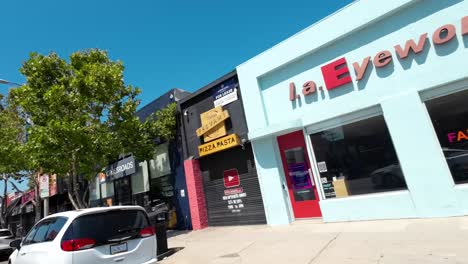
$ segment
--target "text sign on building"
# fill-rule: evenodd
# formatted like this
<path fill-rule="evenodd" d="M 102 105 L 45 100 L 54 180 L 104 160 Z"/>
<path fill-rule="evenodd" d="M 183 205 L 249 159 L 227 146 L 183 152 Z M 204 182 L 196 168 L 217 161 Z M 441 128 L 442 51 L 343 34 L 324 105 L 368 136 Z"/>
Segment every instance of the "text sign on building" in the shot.
<path fill-rule="evenodd" d="M 224 185 L 227 189 L 228 188 L 236 187 L 240 185 L 240 178 L 237 169 L 230 169 L 223 172 Z"/>
<path fill-rule="evenodd" d="M 407 40 L 404 45 L 396 43 L 392 48 L 384 49 L 379 51 L 373 56 L 368 56 L 359 61 L 351 63 L 353 71 L 349 69 L 347 59 L 344 57 L 332 61 L 325 65 L 321 66 L 321 70 L 324 84 L 315 82 L 315 80 L 309 80 L 304 83 L 296 90 L 296 82 L 289 82 L 289 100 L 292 101 L 300 100 L 301 96 L 307 97 L 307 96 L 318 93 L 323 93 L 323 85 L 328 90 L 332 90 L 352 83 L 354 81 L 359 82 L 372 72 L 372 65 L 376 68 L 383 68 L 388 66 L 395 60 L 403 61 L 409 58 L 412 60 L 411 55 L 416 56 L 432 46 L 435 47 L 443 45 L 457 40 L 457 27 L 453 24 L 447 24 L 439 27 L 433 31 L 432 36 L 427 33 L 420 34 L 417 38 Z M 460 21 L 460 31 L 462 36 L 468 36 L 468 16 L 464 16 Z M 354 76 L 350 73 L 354 71 Z M 432 45 L 429 40 L 432 40 Z M 391 50 L 394 50 L 392 54 Z"/>
<path fill-rule="evenodd" d="M 230 117 L 228 111 L 226 110 L 223 111 L 222 107 L 217 107 L 215 108 L 210 110 L 200 115 L 202 126 L 196 130 L 196 133 L 198 137 L 199 137 L 208 133 L 208 132 L 213 133 L 211 132 L 215 133 L 218 130 L 224 128 L 224 132 L 225 130 L 224 125 L 224 121 Z M 210 136 L 213 137 L 213 135 Z M 223 136 L 226 134 L 222 135 Z"/>
<path fill-rule="evenodd" d="M 200 157 L 205 156 L 210 154 L 228 149 L 240 145 L 240 142 L 238 137 L 237 134 L 231 134 L 229 135 L 224 137 L 199 146 L 199 153 Z"/>
<path fill-rule="evenodd" d="M 216 107 L 220 106 L 224 106 L 228 104 L 237 100 L 238 100 L 237 89 L 237 82 L 233 82 L 226 85 L 222 85 L 220 89 L 215 91 L 214 96 L 213 94 L 214 100 L 214 106 Z"/>
<path fill-rule="evenodd" d="M 130 175 L 136 172 L 135 160 L 133 156 L 131 156 L 123 159 L 111 165 L 106 169 L 106 173 L 107 177 L 111 177 L 113 179 L 117 179 L 126 176 Z"/>
<path fill-rule="evenodd" d="M 41 176 L 40 177 L 40 196 L 41 198 L 45 198 L 49 197 L 49 175 L 45 174 Z"/>

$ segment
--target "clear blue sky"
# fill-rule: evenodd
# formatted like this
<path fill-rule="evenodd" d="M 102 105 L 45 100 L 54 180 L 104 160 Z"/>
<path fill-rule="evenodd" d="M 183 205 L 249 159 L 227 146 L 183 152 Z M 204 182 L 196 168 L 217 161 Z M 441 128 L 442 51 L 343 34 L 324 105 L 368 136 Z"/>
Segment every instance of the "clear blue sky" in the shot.
<path fill-rule="evenodd" d="M 240 64 L 348 4 L 352 0 L 240 0 L 233 1 L 217 0 L 184 1 L 166 0 L 41 0 L 11 0 L 0 3 L 0 78 L 22 83 L 24 79 L 18 71 L 22 61 L 26 60 L 30 52 L 35 51 L 42 53 L 56 52 L 63 56 L 67 57 L 74 51 L 90 48 L 98 48 L 107 50 L 111 58 L 122 60 L 126 66 L 125 81 L 142 89 L 141 97 L 143 105 L 151 101 L 171 88 L 178 88 L 194 91 L 230 71 Z M 3 85 L 0 92 L 4 93 L 7 88 Z"/>

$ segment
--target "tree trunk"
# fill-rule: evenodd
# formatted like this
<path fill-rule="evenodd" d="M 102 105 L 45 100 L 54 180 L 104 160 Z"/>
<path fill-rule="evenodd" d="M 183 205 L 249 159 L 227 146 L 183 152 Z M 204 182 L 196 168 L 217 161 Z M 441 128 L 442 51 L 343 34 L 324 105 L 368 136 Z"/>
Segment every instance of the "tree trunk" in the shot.
<path fill-rule="evenodd" d="M 75 201 L 74 197 L 73 197 L 71 192 L 68 192 L 68 197 L 70 201 L 71 202 L 74 209 L 76 210 L 81 209 L 77 203 Z"/>
<path fill-rule="evenodd" d="M 40 189 L 38 185 L 36 185 L 35 188 L 35 205 L 34 203 L 35 211 L 35 223 L 37 223 L 42 217 L 42 210 L 40 194 Z"/>
<path fill-rule="evenodd" d="M 78 179 L 78 163 L 76 155 L 76 152 L 72 152 L 72 157 L 71 172 L 69 175 L 70 184 L 69 185 L 69 191 L 68 196 L 72 204 L 75 209 L 79 209 L 86 208 L 82 201 L 80 193 L 80 185 Z"/>
<path fill-rule="evenodd" d="M 86 197 L 89 191 L 89 185 L 88 188 L 86 188 L 82 198 L 82 202 L 87 209 L 89 207 L 89 203 L 86 201 Z"/>
<path fill-rule="evenodd" d="M 73 178 L 71 174 L 69 174 L 67 175 L 68 179 L 68 197 L 72 205 L 75 210 L 81 209 L 77 203 L 76 202 L 74 197 L 73 196 L 73 191 L 72 193 L 73 187 Z"/>
<path fill-rule="evenodd" d="M 7 210 L 7 188 L 8 178 L 6 174 L 4 174 L 3 173 L 2 178 L 4 181 L 4 195 L 2 200 L 1 217 L 1 222 L 2 228 L 7 228 L 7 218 L 6 214 Z"/>
<path fill-rule="evenodd" d="M 35 173 L 34 181 L 35 187 L 34 185 L 35 196 L 34 200 L 35 214 L 35 223 L 37 223 L 42 217 L 42 207 L 40 193 L 40 176 L 42 172 L 42 170 L 39 170 L 39 172 Z"/>

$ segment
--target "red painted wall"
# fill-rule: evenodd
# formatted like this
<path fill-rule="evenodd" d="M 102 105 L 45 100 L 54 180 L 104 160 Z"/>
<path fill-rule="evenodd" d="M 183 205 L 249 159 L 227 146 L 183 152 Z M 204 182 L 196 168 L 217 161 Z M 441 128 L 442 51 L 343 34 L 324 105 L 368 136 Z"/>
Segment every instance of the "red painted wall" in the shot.
<path fill-rule="evenodd" d="M 205 228 L 208 226 L 208 220 L 207 213 L 206 204 L 203 185 L 203 181 L 199 164 L 199 160 L 185 160 L 184 162 L 185 174 L 187 186 L 187 192 L 189 200 L 191 216 L 193 230 L 197 230 Z"/>

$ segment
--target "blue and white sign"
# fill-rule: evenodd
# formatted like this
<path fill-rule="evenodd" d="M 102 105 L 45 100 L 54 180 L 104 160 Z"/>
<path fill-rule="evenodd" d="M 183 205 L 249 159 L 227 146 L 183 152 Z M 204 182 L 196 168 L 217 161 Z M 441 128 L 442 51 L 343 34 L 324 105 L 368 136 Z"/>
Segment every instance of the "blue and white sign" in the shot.
<path fill-rule="evenodd" d="M 111 165 L 106 168 L 106 174 L 107 178 L 113 179 L 117 179 L 126 176 L 130 175 L 136 172 L 135 160 L 136 159 L 132 156 L 125 158 Z"/>
<path fill-rule="evenodd" d="M 228 104 L 237 100 L 238 100 L 237 89 L 238 83 L 233 81 L 231 81 L 221 85 L 221 88 L 214 92 L 214 106 L 216 107 L 220 106 L 224 106 Z"/>

